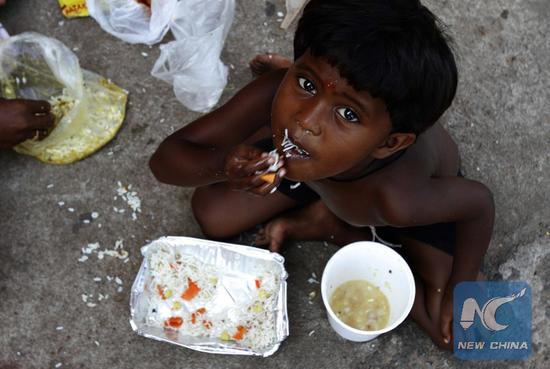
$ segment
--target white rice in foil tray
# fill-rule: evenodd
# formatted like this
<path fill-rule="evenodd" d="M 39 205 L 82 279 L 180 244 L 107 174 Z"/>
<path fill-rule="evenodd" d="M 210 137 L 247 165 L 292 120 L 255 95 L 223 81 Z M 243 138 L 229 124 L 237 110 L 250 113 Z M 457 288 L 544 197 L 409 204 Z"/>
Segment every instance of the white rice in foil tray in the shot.
<path fill-rule="evenodd" d="M 257 248 L 185 237 L 162 237 L 141 248 L 144 259 L 132 288 L 130 305 L 131 309 L 130 323 L 134 331 L 143 336 L 175 344 L 196 350 L 211 353 L 270 356 L 279 349 L 280 344 L 289 334 L 286 298 L 286 283 L 287 273 L 284 268 L 284 259 L 281 255 Z"/>

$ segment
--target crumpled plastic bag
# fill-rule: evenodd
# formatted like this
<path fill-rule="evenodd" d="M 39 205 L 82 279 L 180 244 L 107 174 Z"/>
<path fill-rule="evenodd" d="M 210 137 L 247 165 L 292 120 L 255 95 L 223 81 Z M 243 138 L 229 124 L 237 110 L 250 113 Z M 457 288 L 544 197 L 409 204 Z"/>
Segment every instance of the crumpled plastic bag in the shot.
<path fill-rule="evenodd" d="M 286 10 L 286 14 L 281 24 L 281 28 L 286 30 L 298 16 L 304 7 L 308 0 L 286 0 L 285 3 Z"/>
<path fill-rule="evenodd" d="M 131 43 L 142 43 L 151 45 L 160 42 L 167 32 L 173 15 L 173 12 L 178 0 L 152 0 L 150 7 L 144 4 L 146 1 L 130 0 L 87 0 L 87 5 L 90 16 L 94 18 L 105 31 L 122 40 Z M 204 0 L 205 3 L 210 1 Z"/>
<path fill-rule="evenodd" d="M 99 149 L 113 138 L 121 126 L 125 115 L 127 92 L 97 74 L 81 69 L 76 55 L 58 40 L 30 32 L 21 34 L 0 42 L 0 95 L 5 98 L 18 98 L 49 101 L 56 119 L 55 126 L 48 136 L 41 141 L 27 140 L 15 147 L 15 151 L 33 156 L 44 162 L 56 164 L 67 164 L 84 158 Z"/>
<path fill-rule="evenodd" d="M 189 109 L 200 112 L 205 112 L 211 109 L 218 101 L 227 82 L 228 68 L 220 61 L 220 55 L 234 16 L 235 0 L 185 0 L 178 2 L 170 28 L 176 40 L 160 46 L 161 53 L 152 70 L 152 75 L 173 85 L 176 98 Z"/>

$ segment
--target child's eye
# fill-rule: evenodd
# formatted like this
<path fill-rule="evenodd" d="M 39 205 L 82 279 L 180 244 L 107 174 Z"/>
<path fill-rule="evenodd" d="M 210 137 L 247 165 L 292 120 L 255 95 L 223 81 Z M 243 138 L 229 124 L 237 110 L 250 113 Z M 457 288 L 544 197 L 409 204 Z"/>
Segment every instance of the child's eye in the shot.
<path fill-rule="evenodd" d="M 338 107 L 337 112 L 340 116 L 348 121 L 353 122 L 357 122 L 359 121 L 358 117 L 352 109 L 345 107 L 341 108 L 339 108 Z"/>
<path fill-rule="evenodd" d="M 298 80 L 298 82 L 301 88 L 308 92 L 312 94 L 314 94 L 316 93 L 316 89 L 314 84 L 309 80 L 305 78 L 301 77 L 299 77 Z"/>

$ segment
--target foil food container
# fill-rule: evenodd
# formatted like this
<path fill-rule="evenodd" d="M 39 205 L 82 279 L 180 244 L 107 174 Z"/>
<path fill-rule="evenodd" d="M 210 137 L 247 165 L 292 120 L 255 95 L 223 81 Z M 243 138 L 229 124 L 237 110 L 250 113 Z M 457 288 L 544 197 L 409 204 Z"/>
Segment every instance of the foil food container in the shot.
<path fill-rule="evenodd" d="M 138 334 L 145 337 L 174 344 L 202 352 L 224 354 L 269 356 L 277 351 L 281 343 L 289 335 L 289 328 L 287 310 L 287 288 L 286 279 L 288 275 L 284 267 L 284 259 L 281 255 L 257 248 L 186 237 L 162 237 L 141 248 L 144 259 L 131 289 L 130 310 L 131 315 L 130 322 L 132 329 Z M 197 261 L 206 269 L 215 270 L 216 275 L 212 298 L 207 308 L 217 314 L 218 321 L 240 323 L 236 320 L 239 312 L 251 302 L 255 293 L 254 278 L 260 273 L 268 273 L 276 278 L 269 305 L 265 307 L 265 314 L 273 324 L 268 333 L 273 335 L 268 344 L 261 347 L 247 347 L 239 341 L 187 334 L 184 329 L 180 330 L 163 327 L 161 323 L 173 315 L 169 308 L 159 307 L 155 289 L 151 285 L 155 273 L 150 268 L 150 258 L 157 252 L 168 249 Z M 263 327 L 266 322 L 257 322 Z"/>

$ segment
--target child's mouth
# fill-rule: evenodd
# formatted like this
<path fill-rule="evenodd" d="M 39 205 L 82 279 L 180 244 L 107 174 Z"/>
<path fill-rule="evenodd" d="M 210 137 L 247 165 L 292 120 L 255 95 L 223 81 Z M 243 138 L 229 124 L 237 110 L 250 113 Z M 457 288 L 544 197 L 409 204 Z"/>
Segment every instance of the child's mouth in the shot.
<path fill-rule="evenodd" d="M 282 151 L 285 158 L 309 158 L 310 154 L 304 149 L 295 143 L 291 140 L 288 134 L 288 130 L 285 127 L 283 140 L 281 144 Z"/>

